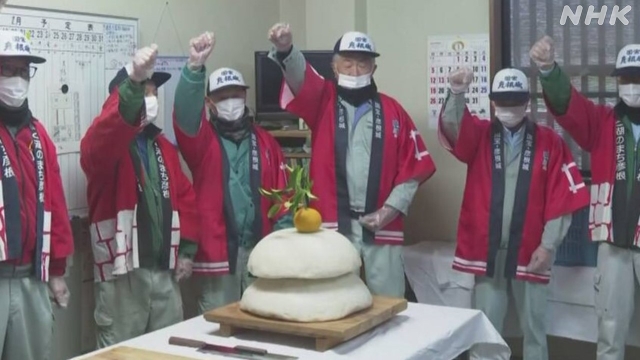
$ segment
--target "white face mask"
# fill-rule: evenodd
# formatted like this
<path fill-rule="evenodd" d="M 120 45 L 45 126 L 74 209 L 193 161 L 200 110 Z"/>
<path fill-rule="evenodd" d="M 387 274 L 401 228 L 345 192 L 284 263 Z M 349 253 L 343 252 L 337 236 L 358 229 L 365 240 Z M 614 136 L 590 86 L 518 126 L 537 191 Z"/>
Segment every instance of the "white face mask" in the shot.
<path fill-rule="evenodd" d="M 640 108 L 640 84 L 628 84 L 624 85 L 619 85 L 619 95 L 623 102 L 630 107 L 636 108 Z"/>
<path fill-rule="evenodd" d="M 527 104 L 523 105 L 510 107 L 495 107 L 495 115 L 501 123 L 507 127 L 513 127 L 517 125 L 522 122 L 526 114 Z"/>
<path fill-rule="evenodd" d="M 228 98 L 230 99 L 223 100 L 215 104 L 217 111 L 217 117 L 224 120 L 230 121 L 234 121 L 239 119 L 243 116 L 245 109 L 245 100 L 241 98 Z"/>
<path fill-rule="evenodd" d="M 372 74 L 368 74 L 357 76 L 351 76 L 343 74 L 339 74 L 338 79 L 338 85 L 345 88 L 352 89 L 357 89 L 362 88 L 371 84 Z"/>
<path fill-rule="evenodd" d="M 155 96 L 148 96 L 143 100 L 145 101 L 146 109 L 146 124 L 154 123 L 158 116 L 159 111 L 159 107 L 158 98 Z"/>
<path fill-rule="evenodd" d="M 29 86 L 29 81 L 19 76 L 9 77 L 4 77 L 0 76 L 0 101 L 9 107 L 14 108 L 21 107 L 27 98 Z"/>

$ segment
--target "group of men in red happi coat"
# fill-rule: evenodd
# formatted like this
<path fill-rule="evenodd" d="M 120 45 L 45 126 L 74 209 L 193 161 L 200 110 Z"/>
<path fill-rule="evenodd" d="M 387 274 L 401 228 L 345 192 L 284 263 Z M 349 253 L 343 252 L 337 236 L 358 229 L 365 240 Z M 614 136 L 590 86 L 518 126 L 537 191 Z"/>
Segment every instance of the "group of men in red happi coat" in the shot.
<path fill-rule="evenodd" d="M 284 188 L 288 179 L 282 150 L 274 138 L 254 122 L 246 102 L 248 86 L 239 70 L 220 66 L 206 78 L 205 64 L 215 47 L 215 35 L 207 31 L 189 41 L 189 59 L 180 76 L 174 102 L 174 124 L 177 148 L 168 143 L 157 120 L 157 90 L 171 75 L 154 71 L 158 50 L 155 44 L 138 50 L 129 64 L 110 82 L 108 99 L 81 142 L 81 163 L 87 177 L 96 291 L 95 317 L 100 348 L 182 321 L 179 281 L 197 273 L 201 291 L 198 301 L 201 313 L 237 301 L 254 278 L 247 271 L 247 260 L 255 244 L 269 232 L 292 226 L 292 216 L 285 214 L 270 220 L 266 214 L 273 203 L 259 194 L 259 188 Z M 319 77 L 292 44 L 291 29 L 279 23 L 268 32 L 274 48 L 270 55 L 281 67 L 285 75 L 283 107 L 302 116 L 312 129 L 311 176 L 315 179 L 314 192 L 321 199 L 314 203 L 324 218 L 326 228 L 335 229 L 351 239 L 364 259 L 367 283 L 373 293 L 403 298 L 405 278 L 402 257 L 403 219 L 419 185 L 432 175 L 436 168 L 411 118 L 395 100 L 378 92 L 372 79 L 377 55 L 373 41 L 364 33 L 348 32 L 336 43 L 334 67 L 337 82 Z M 191 172 L 192 184 L 180 168 L 179 150 Z"/>
<path fill-rule="evenodd" d="M 158 90 L 171 76 L 154 70 L 159 48 L 155 44 L 139 49 L 108 85 L 108 99 L 81 141 L 81 166 L 87 177 L 91 243 L 93 248 L 98 347 L 104 347 L 180 322 L 184 314 L 179 282 L 196 273 L 200 281 L 199 311 L 203 312 L 238 300 L 253 278 L 247 269 L 247 258 L 258 241 L 272 231 L 293 226 L 290 214 L 269 218 L 270 201 L 259 194 L 259 188 L 285 188 L 288 176 L 278 141 L 256 124 L 246 103 L 248 86 L 241 72 L 222 66 L 208 74 L 205 65 L 215 47 L 215 35 L 207 31 L 189 41 L 189 58 L 181 73 L 174 101 L 173 122 L 178 146 L 167 139 L 158 120 Z M 520 69 L 502 69 L 493 78 L 490 96 L 496 116 L 481 120 L 466 108 L 465 94 L 475 76 L 470 68 L 456 69 L 449 74 L 450 90 L 439 119 L 438 135 L 442 145 L 468 169 L 458 229 L 454 269 L 476 275 L 475 303 L 501 331 L 510 292 L 514 297 L 524 335 L 524 359 L 547 359 L 546 328 L 547 287 L 556 250 L 566 235 L 574 212 L 590 205 L 590 235 L 599 242 L 596 303 L 599 321 L 598 360 L 623 359 L 626 334 L 634 307 L 634 268 L 639 263 L 640 186 L 636 151 L 640 132 L 640 45 L 630 45 L 621 50 L 613 76 L 618 77 L 620 102 L 613 108 L 591 103 L 571 86 L 569 79 L 554 61 L 552 40 L 545 36 L 532 47 L 530 57 L 537 66 L 548 109 L 580 146 L 591 153 L 593 177 L 591 195 L 565 142 L 551 129 L 540 125 L 526 115 L 530 96 L 529 79 Z M 404 297 L 403 220 L 419 187 L 435 173 L 435 165 L 412 118 L 395 99 L 379 91 L 374 78 L 380 53 L 369 35 L 351 30 L 334 43 L 333 79 L 322 78 L 294 44 L 291 26 L 279 22 L 267 32 L 273 46 L 269 55 L 283 73 L 280 107 L 303 118 L 313 133 L 310 171 L 318 201 L 311 203 L 322 215 L 324 227 L 347 236 L 363 258 L 367 286 L 376 295 Z M 29 82 L 45 59 L 32 55 L 28 39 L 19 32 L 0 32 L 0 154 L 3 168 L 0 178 L 0 290 L 0 328 L 6 340 L 0 347 L 3 359 L 43 359 L 50 349 L 52 321 L 48 291 L 59 306 L 66 307 L 70 295 L 63 277 L 73 245 L 55 147 L 41 123 L 32 116 L 27 99 Z M 180 154 L 190 171 L 192 180 L 182 171 Z"/>

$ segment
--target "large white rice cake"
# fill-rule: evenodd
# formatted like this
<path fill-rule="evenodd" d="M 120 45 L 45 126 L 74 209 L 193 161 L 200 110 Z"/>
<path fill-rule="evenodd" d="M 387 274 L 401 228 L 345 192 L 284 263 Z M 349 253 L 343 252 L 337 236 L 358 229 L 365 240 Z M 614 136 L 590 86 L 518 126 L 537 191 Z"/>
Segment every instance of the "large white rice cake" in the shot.
<path fill-rule="evenodd" d="M 269 279 L 322 279 L 333 278 L 353 272 L 359 271 L 362 264 L 361 259 L 356 249 L 346 237 L 336 231 L 323 229 L 314 233 L 300 233 L 294 228 L 278 230 L 268 235 L 259 242 L 252 251 L 248 260 L 248 270 L 254 277 Z"/>
<path fill-rule="evenodd" d="M 291 279 L 258 279 L 244 291 L 240 305 L 241 309 L 259 316 L 297 322 L 315 322 L 335 320 L 345 317 L 353 313 L 367 308 L 372 305 L 372 295 L 366 286 L 357 275 L 352 273 L 337 278 L 317 280 Z"/>

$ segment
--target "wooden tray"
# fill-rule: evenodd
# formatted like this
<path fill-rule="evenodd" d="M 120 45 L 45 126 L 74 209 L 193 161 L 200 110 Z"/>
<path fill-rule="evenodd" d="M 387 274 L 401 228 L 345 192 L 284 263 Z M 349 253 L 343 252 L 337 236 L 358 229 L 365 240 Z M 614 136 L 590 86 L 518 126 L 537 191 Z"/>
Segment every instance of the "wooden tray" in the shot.
<path fill-rule="evenodd" d="M 129 347 L 122 346 L 93 356 L 86 360 L 193 360 L 195 359 L 174 355 L 161 353 Z"/>
<path fill-rule="evenodd" d="M 238 302 L 213 310 L 204 314 L 204 318 L 208 321 L 221 324 L 219 334 L 228 337 L 244 329 L 257 330 L 299 336 L 315 338 L 316 350 L 322 352 L 332 348 L 369 330 L 390 319 L 407 308 L 407 301 L 403 299 L 373 296 L 373 304 L 370 308 L 336 321 L 305 323 L 291 322 L 264 318 L 256 316 L 241 310 Z"/>

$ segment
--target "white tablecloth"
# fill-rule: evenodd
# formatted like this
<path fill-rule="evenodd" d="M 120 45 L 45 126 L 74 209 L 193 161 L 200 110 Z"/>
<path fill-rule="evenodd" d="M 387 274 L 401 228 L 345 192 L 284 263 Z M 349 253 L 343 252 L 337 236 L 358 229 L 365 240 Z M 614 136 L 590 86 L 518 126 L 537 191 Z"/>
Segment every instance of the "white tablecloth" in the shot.
<path fill-rule="evenodd" d="M 474 281 L 473 276 L 455 271 L 451 267 L 456 244 L 449 242 L 425 242 L 404 248 L 404 256 L 406 273 L 419 302 L 428 304 L 466 308 L 471 307 Z M 552 270 L 549 295 L 549 305 L 547 314 L 549 335 L 589 342 L 597 342 L 597 320 L 594 304 L 595 297 L 594 280 L 595 267 L 561 267 L 555 266 Z M 636 311 L 632 319 L 627 344 L 640 347 L 640 292 L 636 291 Z M 511 303 L 505 326 L 505 337 L 521 336 L 517 316 Z"/>
<path fill-rule="evenodd" d="M 221 359 L 225 358 L 199 353 L 194 349 L 172 346 L 168 344 L 169 337 L 176 336 L 229 346 L 242 345 L 262 348 L 274 353 L 296 356 L 303 360 L 326 359 L 374 360 L 379 359 L 391 360 L 400 359 L 437 359 L 442 360 L 453 359 L 474 345 L 474 350 L 484 359 L 508 360 L 510 356 L 509 348 L 487 319 L 481 312 L 474 310 L 442 307 L 410 303 L 408 309 L 376 328 L 351 340 L 323 353 L 313 351 L 314 343 L 311 339 L 251 331 L 229 338 L 212 335 L 218 328 L 218 324 L 206 322 L 202 316 L 178 324 L 122 343 L 116 346 L 126 346 L 199 359 Z M 84 359 L 94 353 L 75 359 Z"/>

